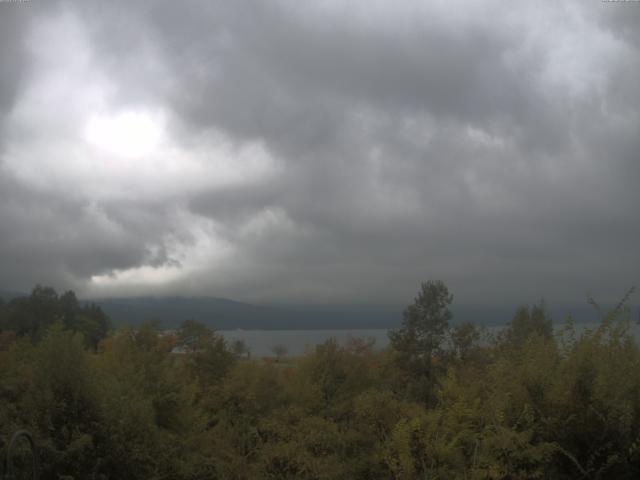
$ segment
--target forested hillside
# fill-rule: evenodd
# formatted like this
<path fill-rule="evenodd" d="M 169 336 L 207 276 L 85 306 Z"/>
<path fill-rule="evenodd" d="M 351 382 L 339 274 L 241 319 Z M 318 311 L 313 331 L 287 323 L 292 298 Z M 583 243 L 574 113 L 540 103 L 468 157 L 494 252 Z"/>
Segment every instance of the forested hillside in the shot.
<path fill-rule="evenodd" d="M 452 326 L 452 295 L 442 282 L 426 282 L 404 312 L 402 326 L 390 334 L 391 346 L 381 351 L 364 338 L 342 345 L 330 340 L 299 358 L 252 358 L 240 344 L 229 345 L 213 331 L 196 321 L 185 322 L 173 335 L 164 335 L 153 323 L 114 330 L 98 306 L 80 306 L 71 291 L 60 296 L 50 288 L 37 287 L 30 297 L 0 304 L 0 450 L 13 432 L 24 427 L 33 433 L 40 453 L 42 479 L 467 479 L 510 479 L 637 478 L 640 474 L 640 349 L 630 333 L 630 319 L 623 302 L 609 313 L 602 313 L 600 327 L 577 334 L 570 319 L 560 331 L 555 331 L 542 305 L 521 307 L 501 335 L 491 337 L 470 323 Z M 28 472 L 28 452 L 19 450 L 15 465 Z"/>
<path fill-rule="evenodd" d="M 196 320 L 218 330 L 249 329 L 267 330 L 272 329 L 292 329 L 389 328 L 394 328 L 398 326 L 400 316 L 398 310 L 387 306 L 381 307 L 360 306 L 330 307 L 314 305 L 295 306 L 289 305 L 269 306 L 249 304 L 225 299 L 206 297 L 143 297 L 98 299 L 94 301 L 109 315 L 115 326 L 138 326 L 150 319 L 158 319 L 165 328 L 175 328 L 186 318 Z"/>

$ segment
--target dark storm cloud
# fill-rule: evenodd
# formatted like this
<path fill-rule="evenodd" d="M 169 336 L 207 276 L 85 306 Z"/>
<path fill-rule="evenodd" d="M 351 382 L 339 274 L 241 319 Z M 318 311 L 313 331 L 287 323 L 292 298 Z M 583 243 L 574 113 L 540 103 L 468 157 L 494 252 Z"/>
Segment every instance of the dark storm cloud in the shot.
<path fill-rule="evenodd" d="M 427 18 L 393 30 L 358 20 L 348 8 L 343 14 L 330 16 L 302 12 L 280 3 L 242 2 L 231 5 L 226 2 L 193 3 L 201 8 L 189 8 L 174 2 L 156 2 L 139 12 L 139 19 L 148 27 L 141 36 L 140 26 L 131 22 L 131 10 L 121 14 L 132 29 L 127 36 L 130 54 L 132 45 L 142 48 L 148 43 L 155 45 L 169 65 L 168 72 L 175 79 L 167 94 L 176 111 L 193 126 L 202 127 L 213 125 L 243 138 L 261 138 L 290 155 L 322 151 L 339 136 L 349 111 L 360 107 L 396 116 L 427 113 L 445 121 L 451 119 L 484 126 L 515 125 L 541 143 L 556 142 L 563 137 L 556 98 L 536 95 L 531 85 L 545 53 L 535 51 L 519 64 L 508 66 L 505 57 L 524 41 L 521 32 L 474 26 L 458 30 Z M 113 32 L 101 31 L 101 45 Z"/>
<path fill-rule="evenodd" d="M 640 62 L 635 5 L 569 2 L 558 8 L 543 4 L 507 10 L 497 2 L 487 2 L 481 9 L 452 4 L 450 8 L 407 2 L 396 7 L 319 4 L 302 7 L 283 2 L 156 2 L 63 3 L 61 9 L 76 15 L 86 30 L 97 64 L 113 84 L 119 106 L 161 105 L 168 111 L 171 136 L 187 151 L 213 135 L 222 135 L 235 146 L 259 144 L 273 161 L 273 174 L 243 182 L 190 188 L 188 182 L 176 194 L 122 199 L 96 202 L 97 210 L 86 209 L 78 201 L 57 197 L 47 203 L 60 206 L 50 216 L 78 230 L 76 252 L 33 244 L 33 252 L 54 252 L 60 269 L 69 269 L 80 284 L 94 275 L 143 266 L 176 265 L 167 239 L 192 248 L 197 242 L 187 222 L 204 222 L 206 232 L 233 248 L 234 253 L 172 282 L 167 288 L 241 298 L 404 302 L 422 279 L 442 277 L 467 301 L 533 300 L 543 295 L 558 301 L 576 300 L 588 290 L 613 298 L 638 279 L 640 225 L 638 214 L 640 99 L 637 89 Z M 106 215 L 121 234 L 105 234 L 101 215 Z M 13 245 L 37 226 L 17 226 Z M 20 96 L 14 79 L 13 90 L 3 87 L 5 103 Z M 26 267 L 24 278 L 36 277 L 38 267 Z"/>
<path fill-rule="evenodd" d="M 0 233 L 0 256 L 2 263 L 0 274 L 0 284 L 25 291 L 38 282 L 55 285 L 61 288 L 82 288 L 87 279 L 94 275 L 107 274 L 114 269 L 127 268 L 133 265 L 145 264 L 159 265 L 172 262 L 162 248 L 152 250 L 148 247 L 152 238 L 162 231 L 157 224 L 162 213 L 156 210 L 155 220 L 148 220 L 148 212 L 141 214 L 121 205 L 117 207 L 114 218 L 109 215 L 109 207 L 97 212 L 96 207 L 74 198 L 66 198 L 21 185 L 19 180 L 0 170 L 0 215 L 2 226 Z"/>
<path fill-rule="evenodd" d="M 25 71 L 26 59 L 24 41 L 24 32 L 28 24 L 28 17 L 26 9 L 13 8 L 2 4 L 0 12 L 0 60 L 2 67 L 2 73 L 0 77 L 0 151 L 2 147 L 2 138 L 3 126 L 6 114 L 11 108 L 19 93 Z"/>
<path fill-rule="evenodd" d="M 606 8 L 601 6 L 601 26 L 615 36 L 621 38 L 636 49 L 640 49 L 640 32 L 638 28 L 640 21 L 640 9 L 636 8 L 627 8 L 623 5 L 607 5 Z"/>

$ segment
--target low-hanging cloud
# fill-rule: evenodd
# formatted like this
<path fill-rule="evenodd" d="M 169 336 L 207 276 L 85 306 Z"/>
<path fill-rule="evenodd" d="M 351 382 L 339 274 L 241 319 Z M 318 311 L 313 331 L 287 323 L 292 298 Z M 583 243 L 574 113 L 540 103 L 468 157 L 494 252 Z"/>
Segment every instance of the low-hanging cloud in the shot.
<path fill-rule="evenodd" d="M 0 200 L 0 260 L 4 266 L 0 286 L 21 289 L 40 280 L 96 295 L 159 292 L 206 294 L 258 301 L 352 302 L 401 303 L 410 298 L 420 280 L 443 277 L 464 303 L 527 302 L 543 296 L 558 302 L 581 300 L 586 290 L 612 300 L 637 280 L 640 232 L 638 180 L 640 176 L 640 98 L 635 81 L 640 73 L 640 46 L 633 21 L 640 10 L 633 5 L 591 2 L 546 3 L 506 8 L 503 2 L 448 3 L 324 2 L 293 6 L 287 2 L 59 2 L 46 9 L 20 10 L 21 25 L 12 29 L 13 43 L 0 45 L 1 65 L 16 64 L 16 69 L 0 77 Z M 92 117 L 116 124 L 123 115 L 153 121 L 159 138 L 132 155 L 87 142 L 86 127 Z"/>

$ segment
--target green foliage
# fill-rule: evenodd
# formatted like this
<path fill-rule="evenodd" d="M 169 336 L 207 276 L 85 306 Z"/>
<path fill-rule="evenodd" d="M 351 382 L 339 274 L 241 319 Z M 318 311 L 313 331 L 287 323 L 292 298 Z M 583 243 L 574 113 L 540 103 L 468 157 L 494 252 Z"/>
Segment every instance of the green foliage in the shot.
<path fill-rule="evenodd" d="M 87 313 L 72 294 L 55 295 L 51 290 L 38 288 L 31 299 L 0 306 L 3 326 L 38 312 L 39 322 L 26 323 L 23 330 L 3 330 L 0 358 L 0 451 L 5 447 L 9 434 L 21 427 L 34 433 L 42 461 L 42 479 L 252 480 L 257 479 L 397 480 L 402 479 L 631 479 L 640 476 L 640 351 L 623 308 L 616 308 L 594 329 L 581 331 L 570 320 L 555 334 L 542 306 L 519 309 L 511 323 L 495 341 L 482 340 L 480 330 L 467 323 L 449 328 L 451 296 L 441 282 L 424 284 L 415 304 L 406 310 L 404 327 L 394 333 L 391 348 L 377 351 L 372 341 L 353 339 L 344 346 L 331 339 L 301 357 L 280 361 L 245 357 L 243 348 L 229 348 L 221 337 L 198 322 L 188 321 L 173 335 L 159 331 L 156 323 L 117 330 L 93 345 L 79 319 Z"/>
<path fill-rule="evenodd" d="M 481 338 L 481 331 L 477 326 L 469 322 L 465 322 L 452 328 L 450 333 L 451 347 L 454 358 L 455 358 L 463 362 L 468 361 L 479 351 L 479 342 Z"/>
<path fill-rule="evenodd" d="M 41 343 L 36 347 L 26 342 L 15 344 L 9 352 L 8 361 L 2 371 L 2 388 L 0 402 L 10 402 L 14 405 L 8 412 L 9 425 L 28 427 L 34 433 L 40 449 L 44 478 L 52 477 L 54 464 L 56 471 L 74 477 L 93 468 L 95 458 L 100 458 L 100 429 L 101 416 L 98 392 L 90 371 L 88 355 L 84 349 L 81 336 L 64 331 L 59 327 L 54 327 L 44 335 Z"/>
<path fill-rule="evenodd" d="M 506 329 L 502 333 L 503 340 L 506 345 L 518 347 L 522 346 L 529 338 L 534 335 L 549 339 L 553 336 L 553 325 L 544 308 L 544 305 L 541 301 L 540 304 L 531 307 L 525 306 L 520 307 Z"/>
<path fill-rule="evenodd" d="M 53 288 L 38 285 L 33 290 L 30 296 L 16 298 L 5 304 L 0 304 L 0 331 L 5 338 L 9 333 L 19 337 L 27 337 L 36 342 L 41 340 L 46 331 L 54 325 L 60 322 L 66 328 L 81 334 L 87 346 L 95 349 L 100 341 L 106 337 L 111 327 L 110 320 L 96 304 L 80 305 L 73 291 L 68 291 L 59 296 Z M 2 342 L 0 337 L 0 348 L 2 348 Z"/>
<path fill-rule="evenodd" d="M 220 381 L 237 361 L 238 354 L 227 347 L 225 340 L 203 324 L 192 320 L 186 320 L 177 331 L 177 347 L 182 349 L 187 355 L 185 359 L 190 373 L 202 386 L 207 387 Z"/>
<path fill-rule="evenodd" d="M 403 324 L 399 330 L 390 332 L 389 336 L 395 356 L 395 362 L 401 374 L 398 378 L 400 388 L 406 389 L 411 397 L 429 404 L 434 400 L 434 391 L 438 375 L 442 371 L 441 366 L 443 354 L 443 342 L 449 330 L 449 322 L 452 317 L 450 306 L 453 300 L 453 296 L 442 281 L 430 281 L 421 284 L 421 289 L 413 304 L 406 308 L 403 314 Z"/>

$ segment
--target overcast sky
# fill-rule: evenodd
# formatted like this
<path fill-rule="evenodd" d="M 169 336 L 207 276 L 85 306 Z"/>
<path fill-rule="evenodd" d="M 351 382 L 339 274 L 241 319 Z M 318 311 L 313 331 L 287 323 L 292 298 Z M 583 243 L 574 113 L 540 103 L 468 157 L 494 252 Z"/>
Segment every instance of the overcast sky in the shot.
<path fill-rule="evenodd" d="M 211 295 L 255 302 L 367 303 L 406 304 L 424 280 L 443 279 L 463 305 L 533 302 L 542 297 L 552 302 L 582 302 L 587 292 L 604 301 L 619 299 L 640 277 L 640 3 L 585 0 L 507 2 L 497 1 L 180 1 L 32 2 L 0 2 L 0 289 L 27 290 L 38 282 L 92 296 L 155 294 Z"/>

